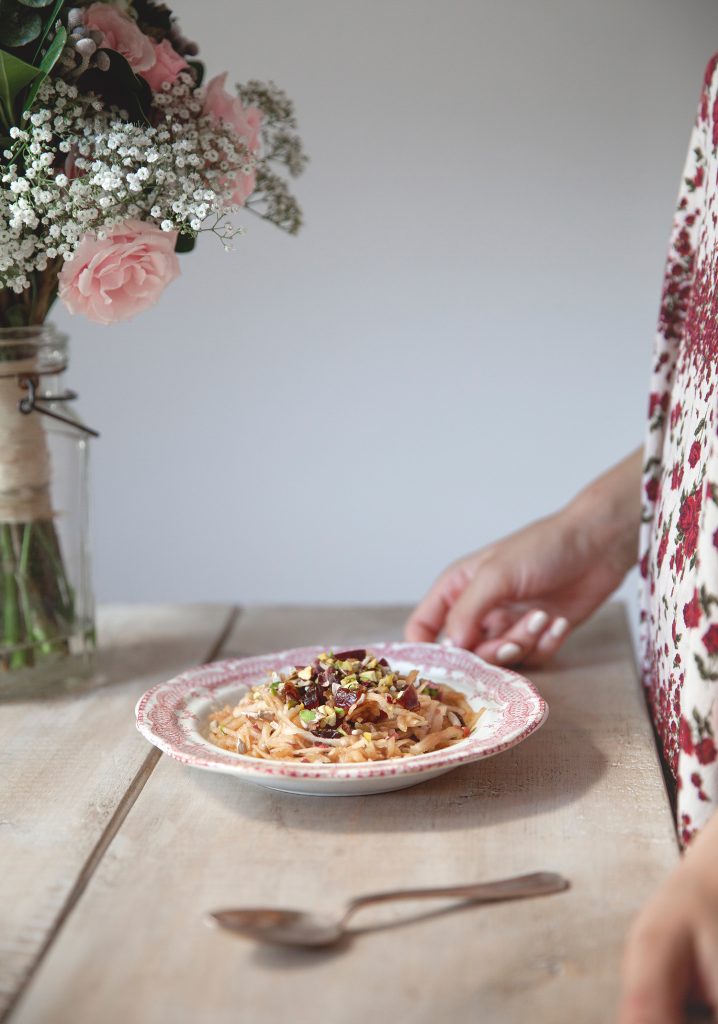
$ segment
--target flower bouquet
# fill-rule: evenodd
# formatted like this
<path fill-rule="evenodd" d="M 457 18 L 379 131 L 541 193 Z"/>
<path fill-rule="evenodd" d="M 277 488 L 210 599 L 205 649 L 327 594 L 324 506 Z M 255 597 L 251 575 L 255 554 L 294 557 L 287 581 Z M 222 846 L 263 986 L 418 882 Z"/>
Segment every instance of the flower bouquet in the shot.
<path fill-rule="evenodd" d="M 153 304 L 180 271 L 179 254 L 191 251 L 200 232 L 214 233 L 228 249 L 243 231 L 233 216 L 247 209 L 292 234 L 299 230 L 302 215 L 286 181 L 302 171 L 305 161 L 291 102 L 279 88 L 253 80 L 229 93 L 224 73 L 205 83 L 195 44 L 183 37 L 169 8 L 153 0 L 111 0 L 89 3 L 61 0 L 0 0 L 0 435 L 0 670 L 25 669 L 67 653 L 78 619 L 74 587 L 58 534 L 52 496 L 52 462 L 43 417 L 18 411 L 23 398 L 64 366 L 57 338 L 44 336 L 46 318 L 56 297 L 72 312 L 104 325 L 128 318 Z"/>

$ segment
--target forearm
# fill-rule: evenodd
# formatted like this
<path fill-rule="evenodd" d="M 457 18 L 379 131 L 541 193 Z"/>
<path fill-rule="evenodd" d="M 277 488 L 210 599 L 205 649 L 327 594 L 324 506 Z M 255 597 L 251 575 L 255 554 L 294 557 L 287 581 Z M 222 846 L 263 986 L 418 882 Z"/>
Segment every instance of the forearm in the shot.
<path fill-rule="evenodd" d="M 588 544 L 604 550 L 607 556 L 617 561 L 625 573 L 637 562 L 638 537 L 641 520 L 641 485 L 643 458 L 643 448 L 639 447 L 616 465 L 585 487 L 566 507 L 564 513 L 569 520 L 578 524 Z"/>

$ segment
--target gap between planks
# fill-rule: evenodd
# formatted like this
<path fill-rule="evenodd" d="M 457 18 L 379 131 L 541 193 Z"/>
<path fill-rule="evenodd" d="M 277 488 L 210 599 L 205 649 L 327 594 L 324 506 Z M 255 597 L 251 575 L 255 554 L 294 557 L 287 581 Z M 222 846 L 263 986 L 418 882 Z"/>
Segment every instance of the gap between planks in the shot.
<path fill-rule="evenodd" d="M 37 956 L 0 1017 L 0 1024 L 10 1020 L 13 1011 L 28 987 L 93 876 L 109 847 L 145 786 L 163 754 L 158 748 L 153 747 L 134 777 L 85 862 Z M 209 662 L 215 660 L 221 652 L 238 621 L 242 611 L 241 606 L 232 606 L 224 624 L 203 660 Z"/>

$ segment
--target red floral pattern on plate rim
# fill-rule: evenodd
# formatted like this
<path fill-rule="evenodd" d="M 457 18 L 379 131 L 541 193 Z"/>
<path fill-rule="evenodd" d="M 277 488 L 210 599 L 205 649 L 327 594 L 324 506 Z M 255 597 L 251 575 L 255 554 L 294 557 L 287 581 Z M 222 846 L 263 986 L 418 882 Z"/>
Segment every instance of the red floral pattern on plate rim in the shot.
<path fill-rule="evenodd" d="M 499 716 L 490 736 L 480 737 L 474 734 L 448 748 L 403 759 L 354 765 L 313 765 L 260 760 L 214 748 L 199 732 L 203 725 L 190 705 L 198 701 L 218 702 L 217 691 L 231 686 L 240 691 L 263 680 L 269 669 L 281 669 L 310 662 L 325 648 L 317 646 L 300 648 L 250 658 L 225 660 L 194 668 L 147 691 L 139 700 L 136 709 L 136 727 L 153 744 L 179 761 L 202 769 L 226 771 L 231 770 L 238 775 L 255 775 L 311 779 L 363 779 L 421 772 L 462 764 L 495 755 L 523 741 L 542 725 L 548 715 L 548 706 L 533 683 L 518 674 L 489 664 L 467 651 L 433 644 L 373 643 L 368 648 L 391 661 L 415 664 L 428 676 L 435 670 L 463 675 L 468 698 L 496 703 Z"/>

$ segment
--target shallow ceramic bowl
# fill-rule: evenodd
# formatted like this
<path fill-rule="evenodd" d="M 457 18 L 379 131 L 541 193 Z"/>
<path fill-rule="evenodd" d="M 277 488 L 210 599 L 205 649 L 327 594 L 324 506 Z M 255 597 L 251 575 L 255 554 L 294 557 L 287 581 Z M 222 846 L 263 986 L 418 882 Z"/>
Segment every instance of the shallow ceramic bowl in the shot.
<path fill-rule="evenodd" d="M 471 735 L 444 749 L 419 755 L 362 764 L 311 764 L 258 759 L 222 750 L 208 740 L 208 719 L 214 708 L 235 704 L 249 687 L 265 682 L 268 671 L 285 672 L 314 660 L 324 648 L 310 646 L 257 657 L 229 660 L 194 668 L 145 692 L 136 706 L 137 727 L 149 741 L 174 758 L 199 769 L 225 773 L 271 789 L 311 795 L 355 795 L 387 792 L 430 780 L 458 766 L 493 756 L 525 740 L 544 723 L 549 709 L 533 683 L 514 672 L 491 665 L 467 651 L 433 644 L 375 643 L 367 646 L 378 657 L 385 657 L 393 668 L 405 673 L 419 667 L 422 676 L 464 692 L 474 710 L 486 709 Z"/>

